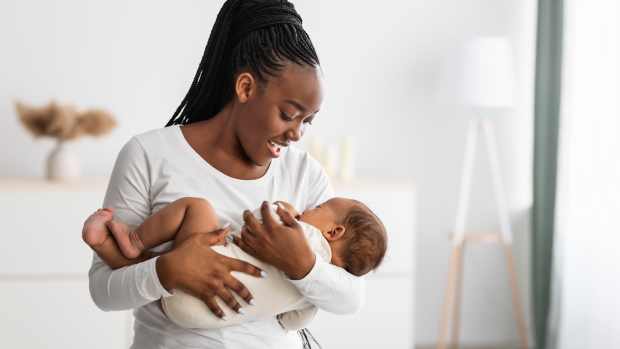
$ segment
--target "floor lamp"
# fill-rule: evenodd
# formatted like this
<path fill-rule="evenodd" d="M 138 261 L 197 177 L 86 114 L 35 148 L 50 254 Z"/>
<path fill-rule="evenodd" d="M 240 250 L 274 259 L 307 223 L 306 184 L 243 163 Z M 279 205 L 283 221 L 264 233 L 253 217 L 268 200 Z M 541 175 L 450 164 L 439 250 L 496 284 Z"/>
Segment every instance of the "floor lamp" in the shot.
<path fill-rule="evenodd" d="M 456 95 L 457 100 L 463 104 L 474 108 L 480 115 L 469 120 L 458 202 L 449 268 L 448 283 L 442 313 L 437 349 L 447 349 L 448 330 L 452 327 L 450 342 L 452 348 L 458 348 L 460 322 L 460 306 L 463 278 L 463 252 L 466 244 L 483 242 L 494 243 L 503 247 L 512 294 L 512 302 L 521 348 L 526 349 L 528 345 L 527 335 L 522 303 L 520 299 L 512 247 L 512 233 L 501 173 L 493 125 L 487 116 L 499 108 L 511 107 L 513 103 L 514 77 L 511 47 L 507 39 L 496 37 L 480 37 L 467 43 L 460 54 L 454 56 L 458 59 L 446 68 L 444 79 L 449 78 L 451 88 Z M 500 233 L 471 233 L 466 230 L 466 218 L 469 207 L 469 203 L 476 148 L 481 133 L 490 165 L 490 172 L 500 228 Z"/>

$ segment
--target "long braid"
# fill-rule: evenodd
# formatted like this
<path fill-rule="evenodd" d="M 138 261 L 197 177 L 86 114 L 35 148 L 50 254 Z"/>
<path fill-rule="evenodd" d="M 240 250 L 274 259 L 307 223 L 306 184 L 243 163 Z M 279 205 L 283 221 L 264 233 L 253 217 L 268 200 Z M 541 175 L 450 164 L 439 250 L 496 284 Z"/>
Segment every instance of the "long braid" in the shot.
<path fill-rule="evenodd" d="M 233 97 L 235 75 L 243 69 L 248 69 L 255 74 L 259 83 L 265 83 L 269 77 L 276 76 L 288 61 L 299 65 L 318 66 L 319 60 L 309 36 L 302 27 L 302 20 L 290 2 L 278 0 L 229 0 L 224 3 L 217 17 L 196 73 L 188 91 L 166 126 L 178 124 L 186 124 L 211 118 L 221 110 Z"/>
<path fill-rule="evenodd" d="M 174 124 L 183 124 L 188 123 L 187 116 L 187 109 L 191 109 L 201 91 L 203 86 L 211 80 L 214 80 L 214 69 L 221 63 L 225 47 L 232 22 L 232 15 L 234 10 L 238 5 L 241 0 L 230 0 L 225 2 L 219 12 L 204 51 L 203 56 L 189 90 L 179 106 L 166 126 Z M 204 98 L 210 98 L 210 95 L 205 95 Z"/>

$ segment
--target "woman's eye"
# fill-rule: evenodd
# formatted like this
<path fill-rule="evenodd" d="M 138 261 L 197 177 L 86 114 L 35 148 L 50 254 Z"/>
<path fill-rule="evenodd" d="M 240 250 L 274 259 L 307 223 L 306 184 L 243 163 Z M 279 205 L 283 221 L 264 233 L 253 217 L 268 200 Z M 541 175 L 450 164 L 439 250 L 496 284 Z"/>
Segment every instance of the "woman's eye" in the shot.
<path fill-rule="evenodd" d="M 285 113 L 283 112 L 281 112 L 281 116 L 284 120 L 289 121 L 293 121 L 293 118 L 292 118 Z"/>
<path fill-rule="evenodd" d="M 304 123 L 310 125 L 312 125 L 312 121 L 314 120 L 311 119 L 307 119 L 309 120 L 305 120 Z"/>

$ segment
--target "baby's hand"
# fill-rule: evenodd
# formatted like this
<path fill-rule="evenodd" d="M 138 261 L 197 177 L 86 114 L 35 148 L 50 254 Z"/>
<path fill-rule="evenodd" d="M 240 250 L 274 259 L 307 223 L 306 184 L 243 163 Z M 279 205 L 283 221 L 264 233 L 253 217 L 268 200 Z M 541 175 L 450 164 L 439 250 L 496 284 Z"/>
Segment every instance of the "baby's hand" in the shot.
<path fill-rule="evenodd" d="M 229 240 L 232 242 L 232 237 L 230 234 L 230 228 L 231 224 L 230 223 L 226 223 L 220 228 L 214 232 L 207 233 L 213 235 L 213 245 L 221 245 L 225 246 L 228 244 Z"/>
<path fill-rule="evenodd" d="M 284 210 L 288 212 L 296 219 L 298 219 L 300 215 L 300 214 L 290 203 L 282 201 L 275 201 L 274 203 L 281 207 Z"/>

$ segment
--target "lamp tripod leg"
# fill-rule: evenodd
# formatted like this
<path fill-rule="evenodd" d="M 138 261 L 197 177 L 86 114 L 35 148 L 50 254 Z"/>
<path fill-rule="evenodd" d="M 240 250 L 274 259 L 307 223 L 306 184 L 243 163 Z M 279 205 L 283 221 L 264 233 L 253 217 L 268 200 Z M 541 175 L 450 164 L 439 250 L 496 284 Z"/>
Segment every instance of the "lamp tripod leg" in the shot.
<path fill-rule="evenodd" d="M 512 249 L 512 243 L 513 237 L 510 222 L 507 203 L 504 190 L 499 163 L 499 159 L 495 134 L 492 125 L 488 120 L 484 120 L 482 124 L 487 147 L 487 154 L 491 168 L 497 207 L 498 207 L 497 213 L 501 228 L 502 238 L 505 254 L 511 289 L 513 310 L 519 335 L 521 348 L 526 349 L 528 346 L 528 340 L 522 304 L 520 297 L 514 260 Z"/>
<path fill-rule="evenodd" d="M 457 284 L 461 278 L 460 274 L 462 257 L 462 252 L 463 244 L 453 245 L 450 260 L 448 279 L 448 284 L 446 290 L 442 313 L 437 349 L 447 349 L 447 345 L 446 342 L 450 325 L 450 315 L 454 313 L 455 303 L 457 296 L 457 294 L 460 290 Z M 453 337 L 454 335 L 454 326 L 453 328 Z M 450 344 L 455 345 L 455 342 Z"/>
<path fill-rule="evenodd" d="M 458 346 L 458 337 L 460 328 L 460 308 L 462 277 L 462 255 L 464 247 L 464 230 L 468 208 L 472 177 L 473 167 L 475 160 L 476 145 L 480 126 L 480 122 L 476 119 L 470 119 L 468 126 L 468 131 L 465 144 L 464 158 L 461 176 L 459 199 L 457 206 L 457 211 L 452 244 L 453 245 L 450 260 L 448 277 L 448 281 L 442 313 L 437 349 L 446 349 L 446 344 L 448 333 L 450 326 L 450 318 L 452 314 L 452 320 L 451 345 Z"/>
<path fill-rule="evenodd" d="M 454 299 L 452 315 L 452 328 L 451 345 L 453 349 L 458 349 L 459 343 L 460 324 L 461 314 L 460 312 L 461 308 L 462 291 L 463 277 L 463 264 L 465 245 L 465 241 L 457 247 L 458 249 L 455 265 L 456 270 L 454 280 Z"/>
<path fill-rule="evenodd" d="M 504 247 L 507 265 L 511 288 L 513 309 L 519 335 L 521 349 L 528 349 L 528 341 L 525 318 L 524 318 L 522 302 L 521 301 L 518 286 L 514 259 L 512 251 L 512 244 L 504 244 Z"/>

